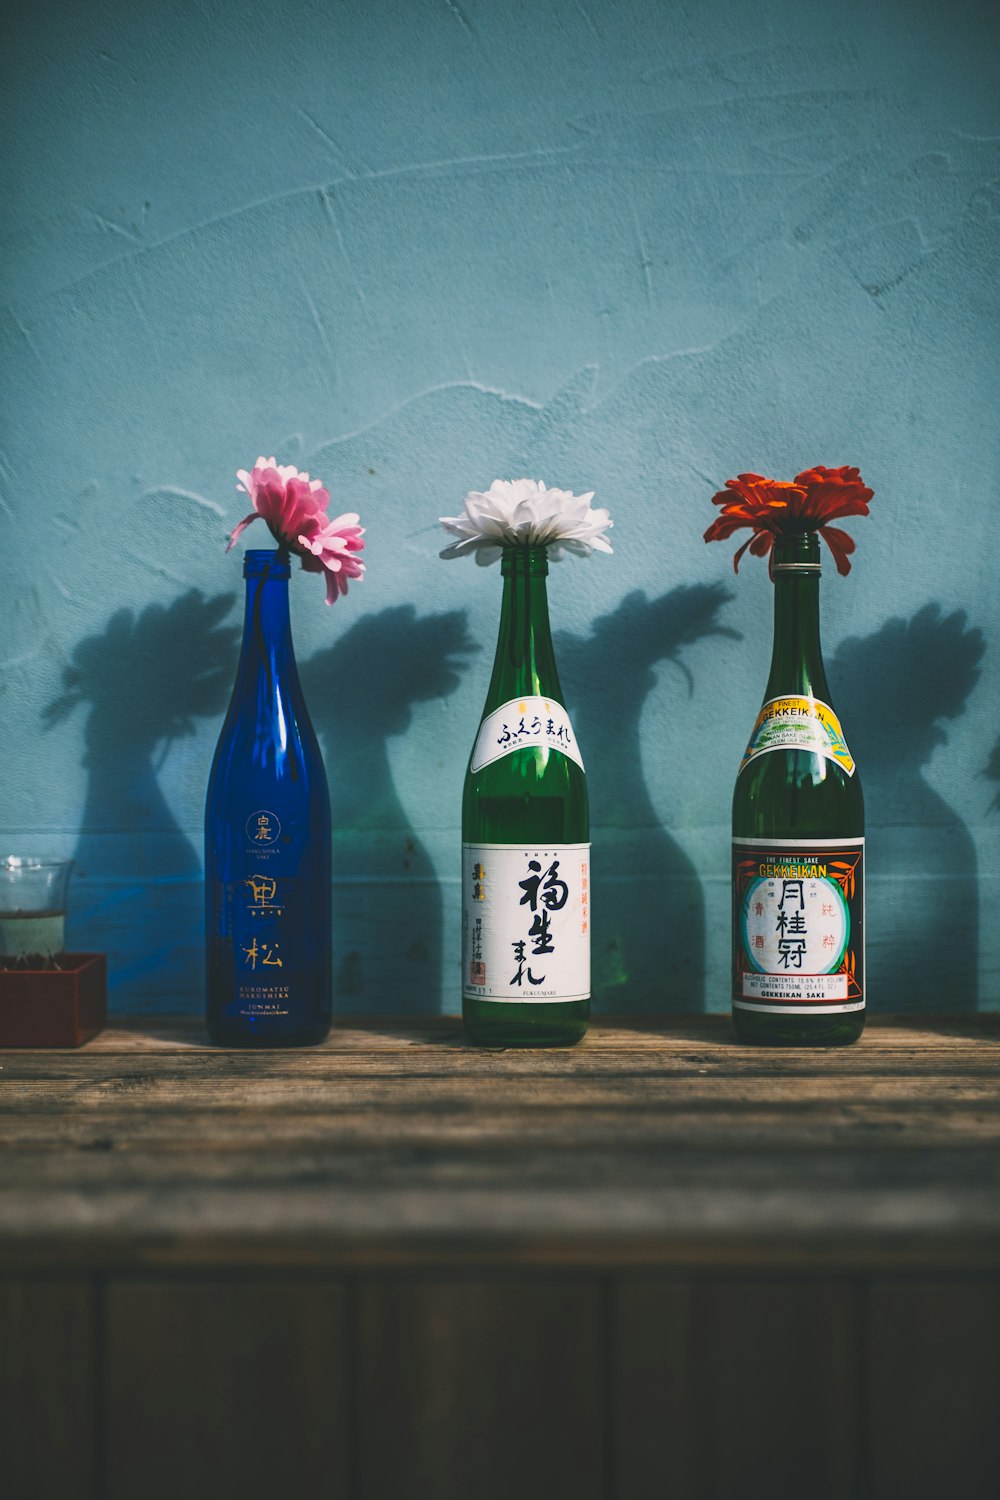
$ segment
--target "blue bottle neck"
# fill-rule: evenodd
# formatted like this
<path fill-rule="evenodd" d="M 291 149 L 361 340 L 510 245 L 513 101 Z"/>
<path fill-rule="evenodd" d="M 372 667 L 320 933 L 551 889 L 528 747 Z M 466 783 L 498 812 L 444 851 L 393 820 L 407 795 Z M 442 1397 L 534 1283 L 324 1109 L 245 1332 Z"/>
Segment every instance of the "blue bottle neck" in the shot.
<path fill-rule="evenodd" d="M 263 674 L 271 685 L 296 671 L 290 621 L 288 584 L 290 575 L 290 565 L 287 553 L 269 550 L 250 550 L 244 556 L 244 574 L 246 590 L 243 638 L 238 676 L 245 682 L 248 677 L 254 679 Z"/>

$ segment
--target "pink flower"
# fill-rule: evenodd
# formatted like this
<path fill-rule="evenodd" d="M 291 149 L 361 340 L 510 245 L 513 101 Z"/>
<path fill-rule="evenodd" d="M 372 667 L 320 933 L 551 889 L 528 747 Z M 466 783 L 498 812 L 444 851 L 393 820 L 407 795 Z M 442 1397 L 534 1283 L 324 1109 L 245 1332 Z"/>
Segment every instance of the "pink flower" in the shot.
<path fill-rule="evenodd" d="M 299 538 L 303 570 L 326 573 L 327 605 L 331 604 L 339 595 L 348 593 L 348 578 L 362 578 L 365 565 L 352 555 L 364 549 L 363 532 L 357 513 L 346 513 L 325 524 L 311 539 L 302 534 Z"/>
<path fill-rule="evenodd" d="M 330 495 L 321 482 L 289 465 L 278 465 L 274 458 L 259 457 L 252 471 L 239 470 L 237 488 L 251 497 L 255 509 L 232 531 L 227 550 L 231 549 L 245 529 L 260 516 L 265 520 L 279 547 L 296 553 L 301 557 L 303 570 L 326 574 L 327 605 L 347 591 L 349 578 L 361 579 L 366 567 L 353 555 L 365 548 L 358 513 L 346 513 L 331 521 L 327 513 Z"/>

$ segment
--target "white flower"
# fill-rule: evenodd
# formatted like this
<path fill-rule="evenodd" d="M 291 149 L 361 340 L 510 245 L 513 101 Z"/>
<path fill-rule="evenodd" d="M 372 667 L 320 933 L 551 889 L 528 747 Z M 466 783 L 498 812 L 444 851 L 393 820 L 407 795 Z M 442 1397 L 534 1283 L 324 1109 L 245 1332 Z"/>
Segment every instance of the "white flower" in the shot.
<path fill-rule="evenodd" d="M 604 533 L 613 525 L 607 508 L 590 509 L 593 492 L 578 496 L 527 478 L 511 481 L 495 480 L 486 492 L 472 491 L 466 496 L 461 516 L 438 518 L 447 531 L 459 538 L 440 553 L 445 560 L 473 552 L 478 563 L 486 565 L 498 560 L 504 545 L 545 545 L 554 561 L 566 550 L 586 557 L 595 549 L 609 554 L 613 551 Z"/>

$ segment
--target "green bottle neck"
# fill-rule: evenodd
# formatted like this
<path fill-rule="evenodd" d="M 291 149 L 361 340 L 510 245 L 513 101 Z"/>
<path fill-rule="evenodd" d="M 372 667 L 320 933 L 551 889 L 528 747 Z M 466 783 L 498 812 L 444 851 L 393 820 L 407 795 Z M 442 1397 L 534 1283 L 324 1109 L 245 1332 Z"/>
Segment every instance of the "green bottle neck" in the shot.
<path fill-rule="evenodd" d="M 830 703 L 830 693 L 823 662 L 820 638 L 819 605 L 820 560 L 819 541 L 814 532 L 776 541 L 773 554 L 774 600 L 774 632 L 771 665 L 764 701 L 788 694 L 811 696 Z"/>
<path fill-rule="evenodd" d="M 549 696 L 562 701 L 549 624 L 546 579 L 548 571 L 547 551 L 543 546 L 510 546 L 503 549 L 501 567 L 504 584 L 497 648 L 485 712 L 489 712 L 503 703 L 520 696 Z"/>

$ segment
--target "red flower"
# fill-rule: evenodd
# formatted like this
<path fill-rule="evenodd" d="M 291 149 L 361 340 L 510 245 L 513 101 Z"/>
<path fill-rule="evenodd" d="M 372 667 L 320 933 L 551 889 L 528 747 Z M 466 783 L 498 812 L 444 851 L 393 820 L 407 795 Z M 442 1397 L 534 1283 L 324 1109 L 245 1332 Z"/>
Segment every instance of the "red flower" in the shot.
<path fill-rule="evenodd" d="M 799 473 L 791 483 L 769 479 L 753 473 L 741 474 L 713 497 L 713 503 L 722 507 L 722 513 L 705 532 L 705 541 L 724 540 L 740 528 L 751 527 L 754 534 L 734 555 L 734 571 L 747 548 L 757 557 L 770 555 L 776 539 L 816 531 L 829 545 L 839 572 L 845 576 L 850 569 L 849 555 L 856 546 L 850 534 L 828 524 L 831 520 L 854 515 L 868 515 L 873 491 L 862 483 L 858 468 L 844 466 L 833 470 L 818 466 Z"/>

